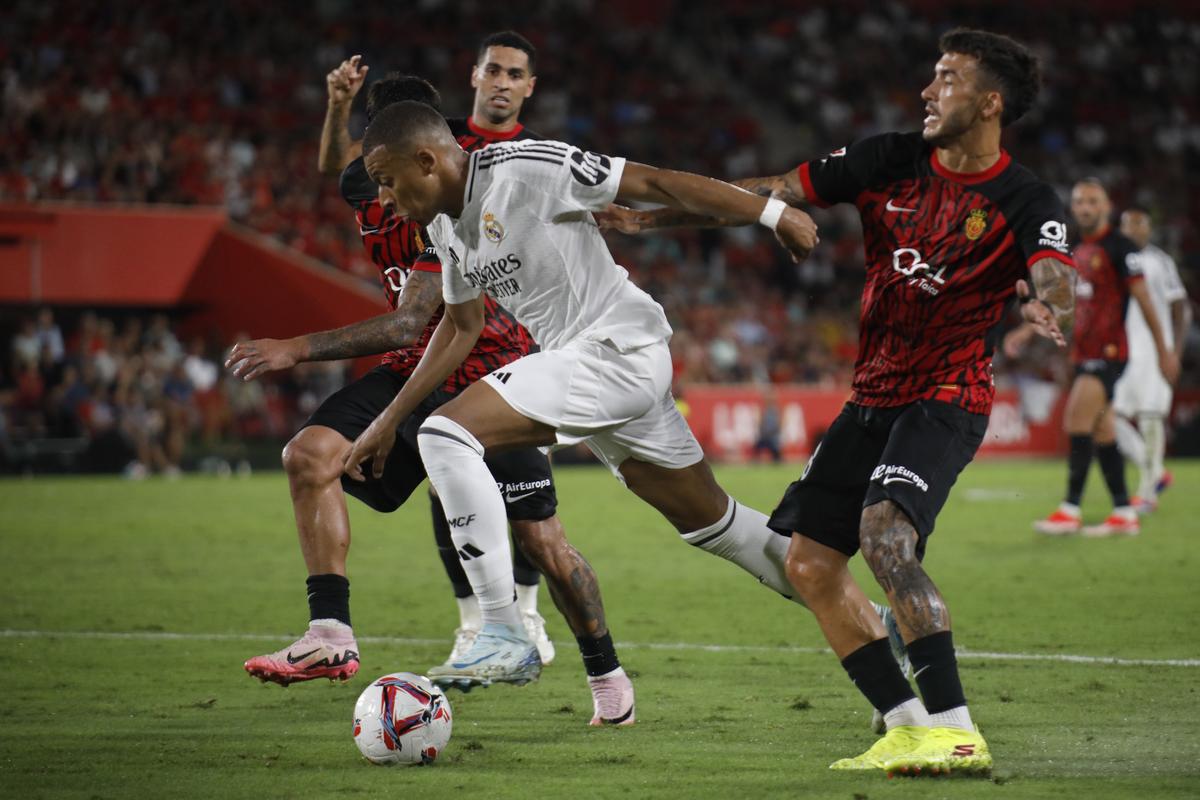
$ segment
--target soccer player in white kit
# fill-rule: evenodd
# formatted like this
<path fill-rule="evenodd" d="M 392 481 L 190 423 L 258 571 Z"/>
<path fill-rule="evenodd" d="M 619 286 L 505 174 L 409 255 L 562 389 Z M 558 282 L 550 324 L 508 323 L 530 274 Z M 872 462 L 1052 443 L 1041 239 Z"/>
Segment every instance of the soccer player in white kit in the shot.
<path fill-rule="evenodd" d="M 1172 400 L 1172 387 L 1161 374 L 1153 336 L 1138 305 L 1131 303 L 1126 321 L 1129 354 L 1127 367 L 1115 386 L 1114 403 L 1118 444 L 1127 458 L 1137 464 L 1140 475 L 1139 488 L 1132 502 L 1139 513 L 1149 513 L 1157 508 L 1159 495 L 1171 482 L 1164 466 L 1165 442 L 1165 419 L 1169 413 Z M 1152 233 L 1150 215 L 1142 209 L 1128 209 L 1121 216 L 1120 231 L 1140 248 L 1136 257 L 1167 344 L 1181 360 L 1192 318 L 1190 301 L 1173 259 L 1150 241 Z"/>
<path fill-rule="evenodd" d="M 712 179 L 659 169 L 583 151 L 565 143 L 548 141 L 502 143 L 468 155 L 458 146 L 440 115 L 420 103 L 398 103 L 377 114 L 364 139 L 365 165 L 391 212 L 428 225 L 443 267 L 445 315 L 422 360 L 393 402 L 356 441 L 344 464 L 348 475 L 361 481 L 364 460 L 380 472 L 394 441 L 396 425 L 462 361 L 483 323 L 482 292 L 492 295 L 528 330 L 542 349 L 486 376 L 430 416 L 419 431 L 419 446 L 430 478 L 442 501 L 467 573 L 479 599 L 484 626 L 472 649 L 457 666 L 461 680 L 524 682 L 536 678 L 541 666 L 516 613 L 503 501 L 483 461 L 484 452 L 505 448 L 585 443 L 630 489 L 661 512 L 689 543 L 734 562 L 781 595 L 793 595 L 785 570 L 786 540 L 768 529 L 766 515 L 737 503 L 720 488 L 671 394 L 670 328 L 662 308 L 614 263 L 592 215 L 618 199 L 646 201 L 769 227 L 797 259 L 817 243 L 816 227 L 805 213 Z M 622 720 L 633 721 L 633 696 L 630 684 Z"/>

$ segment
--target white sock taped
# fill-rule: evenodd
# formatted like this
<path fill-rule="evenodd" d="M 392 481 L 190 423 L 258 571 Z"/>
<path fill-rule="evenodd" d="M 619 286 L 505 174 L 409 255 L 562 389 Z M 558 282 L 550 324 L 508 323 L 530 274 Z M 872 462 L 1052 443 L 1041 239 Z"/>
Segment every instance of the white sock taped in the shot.
<path fill-rule="evenodd" d="M 441 500 L 451 531 L 451 536 L 478 602 L 483 624 L 497 622 L 519 626 L 520 619 L 515 605 L 511 555 L 504 501 L 495 481 L 483 460 L 484 448 L 469 431 L 446 417 L 436 415 L 428 418 L 419 431 L 418 444 L 427 473 Z"/>

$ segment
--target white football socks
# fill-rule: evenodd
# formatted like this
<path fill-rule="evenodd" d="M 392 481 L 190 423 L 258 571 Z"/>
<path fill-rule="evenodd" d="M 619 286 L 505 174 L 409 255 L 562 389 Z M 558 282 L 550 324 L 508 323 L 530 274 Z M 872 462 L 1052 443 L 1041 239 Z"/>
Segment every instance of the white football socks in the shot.
<path fill-rule="evenodd" d="M 1140 471 L 1140 482 L 1139 495 L 1145 500 L 1151 501 L 1156 499 L 1157 484 L 1164 472 L 1165 439 L 1164 421 L 1162 415 L 1142 414 L 1137 417 L 1144 444 L 1144 457 L 1136 461 Z"/>
<path fill-rule="evenodd" d="M 921 700 L 914 697 L 884 713 L 884 720 L 888 730 L 901 726 L 912 726 L 927 727 L 931 726 L 931 716 L 926 710 Z"/>
<path fill-rule="evenodd" d="M 354 637 L 352 627 L 336 619 L 329 618 L 311 620 L 309 624 L 309 630 L 320 635 L 325 638 L 337 641 L 351 641 Z"/>
<path fill-rule="evenodd" d="M 947 727 L 973 731 L 975 728 L 966 705 L 962 705 L 940 712 L 929 714 L 931 727 Z"/>
<path fill-rule="evenodd" d="M 460 627 L 465 629 L 478 631 L 482 624 L 479 604 L 477 598 L 474 594 L 461 598 L 456 598 L 457 603 L 460 615 Z"/>
<path fill-rule="evenodd" d="M 1128 460 L 1140 465 L 1145 458 L 1146 445 L 1142 433 L 1126 418 L 1118 414 L 1115 418 L 1115 424 L 1116 442 L 1121 453 Z"/>
<path fill-rule="evenodd" d="M 522 614 L 536 613 L 537 609 L 537 605 L 539 584 L 527 585 L 518 583 L 515 588 L 518 608 Z"/>
<path fill-rule="evenodd" d="M 730 496 L 725 514 L 718 521 L 703 529 L 681 534 L 685 542 L 732 562 L 751 574 L 761 583 L 794 602 L 804 605 L 786 576 L 785 563 L 790 537 L 782 536 L 767 526 L 768 518 L 765 514 L 740 504 Z"/>
<path fill-rule="evenodd" d="M 430 480 L 440 497 L 451 531 L 452 540 L 459 553 L 463 567 L 477 599 L 483 624 L 500 623 L 520 628 L 521 621 L 514 597 L 512 562 L 504 500 L 494 479 L 483 460 L 484 448 L 470 432 L 447 417 L 436 415 L 430 417 L 422 424 L 418 438 L 420 453 Z"/>

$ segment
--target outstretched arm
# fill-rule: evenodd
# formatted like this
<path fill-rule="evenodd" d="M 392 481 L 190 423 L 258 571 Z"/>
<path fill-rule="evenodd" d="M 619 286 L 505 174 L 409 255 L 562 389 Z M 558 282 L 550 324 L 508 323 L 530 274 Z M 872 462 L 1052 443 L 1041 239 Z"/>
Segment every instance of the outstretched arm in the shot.
<path fill-rule="evenodd" d="M 372 473 L 377 478 L 382 476 L 388 455 L 394 445 L 398 425 L 411 414 L 422 400 L 439 387 L 468 356 L 484 327 L 484 301 L 482 294 L 470 302 L 458 304 L 448 304 L 444 315 L 429 343 L 423 356 L 404 386 L 393 400 L 355 441 L 344 462 L 344 472 L 354 480 L 365 481 L 361 466 L 369 458 L 372 462 Z"/>
<path fill-rule="evenodd" d="M 424 271 L 414 271 L 410 275 L 401 292 L 395 311 L 336 329 L 282 340 L 260 339 L 235 344 L 224 364 L 234 375 L 246 381 L 252 380 L 269 371 L 288 369 L 301 362 L 354 358 L 382 353 L 415 343 L 442 302 L 440 274 Z"/>
<path fill-rule="evenodd" d="M 613 206 L 596 217 L 602 228 L 610 228 L 629 234 L 634 234 L 651 229 L 675 227 L 726 227 L 748 224 L 729 217 L 700 214 L 676 208 L 669 208 L 640 211 L 619 206 Z M 780 175 L 764 177 L 748 178 L 730 182 L 735 186 L 758 196 L 778 199 L 790 206 L 797 207 L 807 200 L 796 169 Z"/>
<path fill-rule="evenodd" d="M 681 212 L 721 220 L 731 225 L 744 225 L 760 222 L 774 230 L 781 244 L 798 260 L 807 256 L 818 242 L 816 225 L 808 215 L 778 198 L 763 200 L 762 196 L 741 187 L 690 173 L 662 169 L 630 162 L 624 168 L 618 193 L 620 199 L 657 203 Z"/>
<path fill-rule="evenodd" d="M 360 65 L 361 56 L 355 55 L 327 74 L 328 105 L 321 136 L 318 157 L 318 169 L 323 174 L 338 174 L 352 161 L 361 155 L 361 141 L 352 141 L 348 129 L 349 117 L 354 98 L 364 83 L 369 66 Z"/>

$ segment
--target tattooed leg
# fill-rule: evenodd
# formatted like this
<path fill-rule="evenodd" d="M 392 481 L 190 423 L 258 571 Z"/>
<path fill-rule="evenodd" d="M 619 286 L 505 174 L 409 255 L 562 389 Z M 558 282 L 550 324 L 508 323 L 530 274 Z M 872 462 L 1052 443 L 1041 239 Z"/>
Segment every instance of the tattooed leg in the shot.
<path fill-rule="evenodd" d="M 893 502 L 885 500 L 865 508 L 862 518 L 860 542 L 864 558 L 887 595 L 905 642 L 950 630 L 950 618 L 944 600 L 916 557 L 917 532 L 905 513 Z"/>
<path fill-rule="evenodd" d="M 598 638 L 604 636 L 608 631 L 597 577 L 589 562 L 566 540 L 561 521 L 555 516 L 542 521 L 512 521 L 512 527 L 520 546 L 530 560 L 546 578 L 547 587 L 556 606 L 576 636 Z"/>

